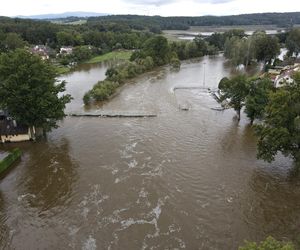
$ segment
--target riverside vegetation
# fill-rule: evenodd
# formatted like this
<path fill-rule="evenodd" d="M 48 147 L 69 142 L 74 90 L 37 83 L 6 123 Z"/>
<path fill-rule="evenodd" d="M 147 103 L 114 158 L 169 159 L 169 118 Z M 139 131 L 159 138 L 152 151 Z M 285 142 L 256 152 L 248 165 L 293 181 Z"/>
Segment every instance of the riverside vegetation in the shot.
<path fill-rule="evenodd" d="M 140 50 L 136 50 L 131 56 L 129 61 L 109 68 L 106 73 L 106 79 L 95 84 L 92 90 L 88 91 L 83 98 L 84 103 L 88 104 L 94 100 L 97 101 L 102 101 L 107 100 L 110 96 L 114 94 L 117 88 L 125 83 L 126 80 L 131 79 L 156 67 L 165 65 L 169 63 L 174 68 L 180 68 L 180 60 L 198 57 L 209 54 L 211 55 L 217 53 L 217 49 L 213 46 L 210 45 L 205 41 L 200 38 L 198 38 L 191 42 L 175 42 L 169 43 L 165 37 L 161 36 L 154 36 L 145 41 Z"/>
<path fill-rule="evenodd" d="M 248 78 L 244 75 L 239 75 L 232 78 L 233 79 L 223 78 L 218 85 L 221 92 L 221 101 L 227 100 L 227 102 L 237 113 L 239 121 L 242 107 L 245 106 L 245 111 L 252 125 L 255 119 L 262 121 L 262 123 L 256 124 L 255 128 L 258 139 L 258 157 L 269 162 L 273 161 L 278 152 L 293 158 L 298 170 L 300 166 L 300 79 L 300 73 L 296 73 L 293 77 L 295 82 L 287 83 L 276 90 L 269 78 Z"/>

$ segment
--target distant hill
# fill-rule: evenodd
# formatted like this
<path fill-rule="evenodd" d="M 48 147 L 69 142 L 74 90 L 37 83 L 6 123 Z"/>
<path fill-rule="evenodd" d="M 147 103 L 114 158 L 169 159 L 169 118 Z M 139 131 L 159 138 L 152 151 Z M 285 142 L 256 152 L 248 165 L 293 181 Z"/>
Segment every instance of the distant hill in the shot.
<path fill-rule="evenodd" d="M 169 29 L 180 29 L 182 30 L 187 29 L 191 26 L 226 26 L 249 25 L 275 25 L 279 27 L 287 28 L 300 23 L 300 12 L 291 12 L 289 13 L 265 13 L 247 14 L 224 16 L 198 16 L 194 17 L 190 16 L 177 16 L 172 17 L 152 16 L 128 15 L 112 15 L 96 17 L 92 17 L 88 18 L 88 23 L 103 22 L 112 22 L 122 24 L 126 24 L 130 27 L 134 29 L 142 29 L 148 27 L 164 30 Z"/>
<path fill-rule="evenodd" d="M 51 14 L 46 14 L 27 16 L 17 16 L 17 18 L 32 19 L 41 19 L 50 20 L 66 18 L 71 17 L 90 17 L 105 16 L 109 14 L 100 13 L 88 12 L 63 12 L 65 13 Z"/>

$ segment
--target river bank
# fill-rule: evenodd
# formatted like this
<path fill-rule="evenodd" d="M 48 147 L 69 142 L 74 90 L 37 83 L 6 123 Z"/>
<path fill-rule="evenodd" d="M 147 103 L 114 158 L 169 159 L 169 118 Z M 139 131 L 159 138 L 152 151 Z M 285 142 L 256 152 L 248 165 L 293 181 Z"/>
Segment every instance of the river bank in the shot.
<path fill-rule="evenodd" d="M 120 51 L 114 51 L 106 53 L 102 55 L 99 55 L 95 56 L 88 60 L 79 64 L 80 65 L 85 64 L 91 64 L 100 63 L 112 60 L 129 60 L 132 54 L 132 51 L 118 50 Z M 62 75 L 70 72 L 77 69 L 75 68 L 79 65 L 74 66 L 67 66 L 59 65 L 55 65 L 56 70 L 58 75 Z"/>
<path fill-rule="evenodd" d="M 0 158 L 0 175 L 9 169 L 9 167 L 19 159 L 20 159 L 22 152 L 17 148 L 13 150 L 13 151 L 6 154 L 5 154 L 3 159 Z"/>

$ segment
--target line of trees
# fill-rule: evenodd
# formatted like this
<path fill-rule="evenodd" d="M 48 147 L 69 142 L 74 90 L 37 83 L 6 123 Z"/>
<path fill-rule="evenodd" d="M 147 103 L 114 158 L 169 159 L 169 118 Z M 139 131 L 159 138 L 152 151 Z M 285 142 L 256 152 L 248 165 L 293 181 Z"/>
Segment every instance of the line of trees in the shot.
<path fill-rule="evenodd" d="M 46 21 L 38 21 L 14 18 L 0 17 L 0 52 L 6 52 L 18 48 L 24 48 L 25 45 L 35 44 L 42 44 L 47 45 L 53 49 L 57 49 L 62 46 L 74 46 L 91 45 L 101 49 L 105 52 L 110 51 L 117 47 L 127 49 L 136 49 L 141 47 L 141 46 L 153 33 L 147 30 L 143 32 L 131 30 L 126 24 L 118 24 L 110 22 L 96 25 L 91 23 L 79 25 L 69 25 L 57 24 Z"/>
<path fill-rule="evenodd" d="M 268 35 L 263 31 L 256 31 L 253 35 L 249 36 L 244 33 L 244 30 L 239 29 L 235 29 L 222 33 L 215 33 L 210 36 L 206 40 L 209 44 L 214 46 L 220 50 L 224 52 L 224 56 L 231 61 L 232 64 L 236 66 L 242 64 L 246 66 L 258 62 L 262 62 L 269 65 L 276 59 L 280 52 L 280 47 L 286 47 L 288 50 L 288 57 L 297 57 L 300 52 L 300 28 L 295 28 L 286 33 L 280 33 L 276 35 Z"/>
<path fill-rule="evenodd" d="M 293 13 L 272 13 L 250 14 L 246 14 L 230 16 L 210 16 L 188 17 L 172 17 L 150 16 L 128 15 L 116 15 L 96 17 L 91 17 L 87 19 L 88 24 L 93 24 L 111 22 L 119 24 L 127 24 L 131 29 L 142 30 L 146 29 L 153 30 L 157 32 L 161 30 L 187 30 L 191 26 L 218 26 L 251 25 L 276 25 L 279 27 L 290 27 L 294 24 L 300 24 L 300 16 L 298 11 Z"/>
<path fill-rule="evenodd" d="M 280 52 L 280 46 L 279 41 L 277 37 L 268 35 L 265 32 L 259 31 L 250 36 L 246 36 L 246 35 L 242 37 L 238 36 L 234 36 L 226 38 L 224 49 L 224 54 L 225 58 L 230 59 L 234 65 L 238 65 L 242 64 L 246 66 L 250 65 L 253 61 L 257 62 L 261 62 L 270 64 L 272 60 L 278 56 Z"/>

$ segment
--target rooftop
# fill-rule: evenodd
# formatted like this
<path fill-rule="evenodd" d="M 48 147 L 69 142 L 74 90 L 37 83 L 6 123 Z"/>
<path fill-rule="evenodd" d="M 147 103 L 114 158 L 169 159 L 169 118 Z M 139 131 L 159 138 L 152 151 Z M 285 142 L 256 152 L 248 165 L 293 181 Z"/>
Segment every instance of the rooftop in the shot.
<path fill-rule="evenodd" d="M 27 134 L 28 132 L 28 127 L 24 125 L 20 125 L 16 123 L 16 121 L 8 119 L 3 119 L 5 120 L 0 120 L 0 135 L 12 135 Z"/>

